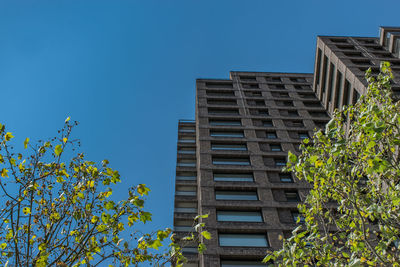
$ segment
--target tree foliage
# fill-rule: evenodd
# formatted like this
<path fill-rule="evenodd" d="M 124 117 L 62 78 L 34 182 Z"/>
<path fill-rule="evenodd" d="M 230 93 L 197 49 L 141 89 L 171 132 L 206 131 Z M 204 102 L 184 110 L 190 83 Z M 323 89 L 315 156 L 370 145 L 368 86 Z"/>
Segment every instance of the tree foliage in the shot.
<path fill-rule="evenodd" d="M 68 117 L 64 126 L 57 137 L 32 145 L 27 137 L 24 142 L 24 154 L 15 152 L 11 143 L 14 137 L 12 133 L 6 131 L 5 126 L 0 124 L 0 190 L 1 194 L 0 215 L 0 264 L 16 266 L 77 266 L 81 265 L 92 266 L 103 266 L 107 263 L 123 266 L 137 265 L 142 262 L 150 262 L 155 265 L 162 265 L 172 260 L 179 267 L 184 260 L 180 246 L 175 242 L 172 230 L 168 228 L 145 234 L 139 232 L 134 226 L 139 222 L 145 223 L 151 220 L 151 213 L 144 210 L 145 197 L 150 190 L 143 184 L 129 188 L 127 198 L 116 202 L 112 198 L 113 191 L 112 187 L 121 182 L 119 172 L 109 167 L 109 161 L 104 160 L 99 164 L 85 159 L 84 153 L 80 153 L 65 161 L 79 146 L 79 140 L 70 140 L 72 128 L 78 123 L 72 123 Z M 167 251 L 162 252 L 158 250 L 169 237 L 172 241 Z M 197 241 L 194 234 L 187 239 Z M 198 248 L 205 249 L 201 243 Z"/>
<path fill-rule="evenodd" d="M 393 100 L 390 88 L 392 75 L 389 63 L 381 63 L 381 73 L 376 77 L 372 77 L 369 70 L 366 75 L 369 84 L 367 93 L 353 106 L 346 107 L 340 112 L 336 111 L 331 121 L 327 124 L 325 132 L 320 131 L 315 134 L 312 141 L 306 140 L 302 146 L 302 154 L 298 157 L 290 153 L 289 157 L 288 170 L 293 171 L 298 178 L 307 180 L 313 186 L 303 205 L 299 205 L 299 209 L 305 218 L 305 223 L 294 230 L 292 236 L 283 242 L 283 248 L 267 256 L 265 262 L 271 259 L 283 266 L 400 266 L 400 120 L 400 103 Z"/>

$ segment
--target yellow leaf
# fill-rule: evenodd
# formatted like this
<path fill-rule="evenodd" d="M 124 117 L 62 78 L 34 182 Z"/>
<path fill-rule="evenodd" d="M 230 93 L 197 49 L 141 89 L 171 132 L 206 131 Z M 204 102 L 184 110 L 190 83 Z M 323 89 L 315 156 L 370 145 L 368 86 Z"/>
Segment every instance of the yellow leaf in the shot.
<path fill-rule="evenodd" d="M 64 143 L 66 143 L 68 139 L 69 138 L 64 137 L 63 140 Z"/>
<path fill-rule="evenodd" d="M 11 132 L 7 132 L 4 137 L 5 141 L 10 141 L 13 137 L 14 139 L 14 137 Z"/>
<path fill-rule="evenodd" d="M 70 119 L 70 117 L 68 117 L 65 119 L 65 123 L 67 123 Z"/>
<path fill-rule="evenodd" d="M 28 207 L 24 207 L 23 209 L 23 213 L 26 215 L 30 214 L 31 212 L 30 208 Z"/>
<path fill-rule="evenodd" d="M 1 177 L 8 177 L 8 170 L 4 168 L 3 168 L 1 172 Z"/>
<path fill-rule="evenodd" d="M 88 187 L 93 188 L 95 184 L 95 182 L 93 181 L 88 181 L 88 184 L 87 182 Z"/>
<path fill-rule="evenodd" d="M 317 160 L 315 163 L 315 167 L 319 167 L 323 165 L 323 162 L 321 160 Z"/>
<path fill-rule="evenodd" d="M 30 139 L 27 137 L 24 142 L 24 148 L 27 149 L 27 145 L 28 147 L 29 141 Z"/>

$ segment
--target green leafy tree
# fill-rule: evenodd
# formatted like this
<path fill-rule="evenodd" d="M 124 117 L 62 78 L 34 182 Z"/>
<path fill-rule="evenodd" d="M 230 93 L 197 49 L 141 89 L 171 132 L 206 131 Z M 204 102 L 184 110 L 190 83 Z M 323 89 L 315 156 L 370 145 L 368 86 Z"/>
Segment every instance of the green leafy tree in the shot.
<path fill-rule="evenodd" d="M 381 73 L 376 77 L 372 77 L 369 70 L 366 75 L 369 84 L 367 94 L 361 97 L 357 104 L 344 108 L 341 112 L 336 111 L 331 121 L 327 124 L 325 133 L 320 131 L 315 134 L 312 141 L 306 140 L 302 146 L 302 153 L 299 157 L 289 153 L 288 171 L 293 171 L 298 178 L 306 180 L 313 186 L 303 205 L 299 205 L 299 209 L 305 218 L 305 222 L 294 230 L 292 236 L 283 242 L 283 248 L 266 256 L 265 262 L 272 260 L 281 266 L 400 266 L 400 120 L 400 103 L 393 99 L 390 88 L 392 75 L 389 63 L 381 63 Z"/>
<path fill-rule="evenodd" d="M 127 198 L 116 203 L 112 198 L 112 187 L 121 182 L 119 172 L 109 167 L 109 161 L 104 160 L 99 164 L 86 160 L 83 153 L 70 157 L 79 146 L 79 140 L 70 140 L 71 132 L 76 123 L 67 118 L 64 126 L 59 132 L 59 136 L 33 145 L 27 137 L 24 142 L 24 153 L 15 153 L 12 144 L 13 134 L 6 131 L 5 126 L 0 124 L 0 190 L 1 194 L 0 215 L 0 264 L 16 266 L 103 266 L 110 263 L 120 266 L 134 266 L 144 262 L 149 262 L 157 266 L 172 262 L 179 267 L 185 260 L 181 253 L 182 249 L 168 228 L 144 234 L 135 229 L 135 225 L 139 222 L 145 223 L 151 220 L 151 213 L 144 210 L 145 197 L 150 191 L 143 183 L 129 189 Z M 169 249 L 159 249 L 168 238 L 172 240 L 169 245 Z M 198 241 L 197 234 L 191 234 L 187 240 Z M 202 225 L 195 227 L 201 235 Z M 205 250 L 201 243 L 198 249 Z"/>

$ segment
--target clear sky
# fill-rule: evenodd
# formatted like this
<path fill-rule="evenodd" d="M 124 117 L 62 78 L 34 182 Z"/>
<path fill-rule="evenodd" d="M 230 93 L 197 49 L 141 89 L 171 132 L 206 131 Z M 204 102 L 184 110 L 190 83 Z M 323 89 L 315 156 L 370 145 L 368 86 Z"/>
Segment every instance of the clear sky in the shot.
<path fill-rule="evenodd" d="M 288 72 L 313 72 L 316 35 L 378 36 L 378 26 L 400 26 L 400 0 L 373 1 L 365 0 L 342 1 L 304 0 L 281 1 L 265 0 L 188 0 L 174 1 L 128 0 L 92 1 L 86 0 L 8 1 L 0 0 L 0 121 L 22 141 L 27 135 L 32 139 L 54 136 L 67 116 L 81 122 L 74 135 L 82 140 L 82 149 L 90 159 L 97 161 L 107 158 L 120 172 L 125 183 L 118 188 L 118 193 L 123 194 L 129 184 L 146 183 L 152 190 L 147 207 L 154 215 L 154 222 L 150 227 L 172 226 L 174 180 L 176 159 L 177 119 L 194 119 L 196 78 L 228 78 L 230 70 Z"/>

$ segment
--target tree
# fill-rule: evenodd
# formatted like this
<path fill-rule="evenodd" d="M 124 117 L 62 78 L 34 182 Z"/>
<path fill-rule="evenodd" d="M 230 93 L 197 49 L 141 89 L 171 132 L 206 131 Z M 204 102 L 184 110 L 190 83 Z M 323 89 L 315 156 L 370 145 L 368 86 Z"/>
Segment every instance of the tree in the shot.
<path fill-rule="evenodd" d="M 390 87 L 392 75 L 389 63 L 381 63 L 381 73 L 376 77 L 371 77 L 370 70 L 365 74 L 369 84 L 367 93 L 353 106 L 346 107 L 341 111 L 336 111 L 331 121 L 327 124 L 325 133 L 318 131 L 311 141 L 305 140 L 301 147 L 302 154 L 298 157 L 289 152 L 288 170 L 293 171 L 298 178 L 307 180 L 313 186 L 304 203 L 298 206 L 306 221 L 294 230 L 292 237 L 284 240 L 282 249 L 268 255 L 263 261 L 271 260 L 284 266 L 400 266 L 400 120 L 400 102 L 396 102 L 392 97 Z"/>
<path fill-rule="evenodd" d="M 152 233 L 142 234 L 133 227 L 139 222 L 145 223 L 151 220 L 151 213 L 144 210 L 144 198 L 150 190 L 143 184 L 130 188 L 126 199 L 116 202 L 112 200 L 112 187 L 121 181 L 119 172 L 110 168 L 108 160 L 104 160 L 99 164 L 86 160 L 83 153 L 78 153 L 69 160 L 64 160 L 79 147 L 79 140 L 70 140 L 71 132 L 76 123 L 71 123 L 69 116 L 57 137 L 31 145 L 27 137 L 24 142 L 25 154 L 15 152 L 12 143 L 13 133 L 5 131 L 5 126 L 0 124 L 0 190 L 1 194 L 0 215 L 0 263 L 4 265 L 21 266 L 77 266 L 81 265 L 100 266 L 110 262 L 117 265 L 127 266 L 135 265 L 146 261 L 159 266 L 172 261 L 179 267 L 184 260 L 180 247 L 174 240 L 171 229 L 157 230 Z M 166 253 L 157 251 L 168 237 L 172 240 Z M 197 241 L 195 234 L 186 239 Z M 204 250 L 204 246 L 200 244 L 199 249 Z M 195 228 L 200 232 L 201 225 Z"/>

